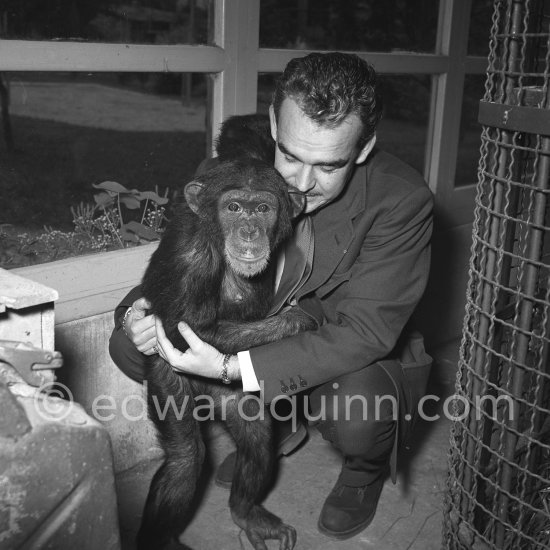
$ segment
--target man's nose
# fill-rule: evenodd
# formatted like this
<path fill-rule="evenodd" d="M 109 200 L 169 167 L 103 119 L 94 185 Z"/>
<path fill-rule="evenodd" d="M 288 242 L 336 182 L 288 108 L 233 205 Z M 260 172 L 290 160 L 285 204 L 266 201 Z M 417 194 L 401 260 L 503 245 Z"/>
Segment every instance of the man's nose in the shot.
<path fill-rule="evenodd" d="M 295 179 L 295 186 L 300 192 L 306 193 L 312 189 L 315 185 L 315 180 L 314 182 L 312 167 L 304 164 L 303 163 L 298 171 L 297 171 Z"/>

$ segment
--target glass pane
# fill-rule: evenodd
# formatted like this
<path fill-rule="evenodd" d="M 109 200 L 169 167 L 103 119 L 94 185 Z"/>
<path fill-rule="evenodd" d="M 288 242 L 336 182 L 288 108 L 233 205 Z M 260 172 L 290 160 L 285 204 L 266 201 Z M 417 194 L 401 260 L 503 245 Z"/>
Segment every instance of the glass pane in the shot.
<path fill-rule="evenodd" d="M 459 139 L 455 184 L 457 186 L 461 186 L 473 184 L 477 183 L 477 169 L 479 160 L 481 139 L 481 126 L 478 122 L 479 101 L 483 98 L 485 81 L 486 79 L 485 75 L 466 75 L 465 80 Z"/>
<path fill-rule="evenodd" d="M 431 83 L 430 77 L 423 75 L 391 76 L 381 75 L 384 97 L 384 115 L 377 131 L 377 140 L 381 148 L 393 154 L 423 173 L 429 114 Z M 257 112 L 262 113 L 267 113 L 278 75 L 262 74 L 258 80 L 258 91 Z"/>
<path fill-rule="evenodd" d="M 431 90 L 431 77 L 426 75 L 382 75 L 384 106 L 384 115 L 381 121 L 377 132 L 378 142 L 381 148 L 394 155 L 412 166 L 422 174 L 424 170 L 424 165 Z"/>
<path fill-rule="evenodd" d="M 261 0 L 260 9 L 260 47 L 279 48 L 347 50 L 385 52 L 399 50 L 422 52 L 434 52 L 438 17 L 439 0 Z"/>
<path fill-rule="evenodd" d="M 475 0 L 472 4 L 470 19 L 470 23 L 468 45 L 468 55 L 488 56 L 489 52 L 489 42 L 492 23 L 493 5 L 493 0 Z"/>
<path fill-rule="evenodd" d="M 204 44 L 208 42 L 210 0 L 51 0 L 47 2 L 37 2 L 33 0 L 4 0 L 1 4 L 0 13 L 2 17 L 0 27 L 3 38 L 38 40 L 80 40 L 119 43 L 171 44 Z"/>
<path fill-rule="evenodd" d="M 0 227 L 0 267 L 9 268 L 45 262 L 69 256 L 136 245 L 136 241 L 146 242 L 155 235 L 139 227 L 126 225 L 133 221 L 146 226 L 154 226 L 160 205 L 169 209 L 182 185 L 191 179 L 198 164 L 205 156 L 206 76 L 194 74 L 138 73 L 113 74 L 49 73 L 12 73 L 7 77 L 11 100 L 9 110 L 11 134 L 5 130 L 0 138 L 0 201 L 2 208 Z M 171 201 L 164 205 L 152 202 L 137 191 L 156 191 L 162 198 L 166 194 Z M 101 188 L 93 187 L 104 182 L 116 182 L 129 192 L 113 192 L 113 184 L 106 184 Z"/>

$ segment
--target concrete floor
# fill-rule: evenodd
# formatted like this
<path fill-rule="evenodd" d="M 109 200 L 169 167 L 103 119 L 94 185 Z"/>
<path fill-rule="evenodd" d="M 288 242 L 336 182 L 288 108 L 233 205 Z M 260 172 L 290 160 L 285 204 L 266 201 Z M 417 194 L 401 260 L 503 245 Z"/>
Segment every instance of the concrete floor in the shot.
<path fill-rule="evenodd" d="M 341 461 L 315 429 L 310 429 L 308 441 L 293 454 L 280 460 L 278 480 L 264 504 L 268 509 L 296 528 L 298 535 L 296 550 L 334 550 L 362 549 L 391 550 L 434 550 L 442 547 L 443 501 L 445 486 L 450 421 L 442 415 L 439 420 L 431 422 L 424 421 L 418 424 L 410 447 L 402 453 L 397 485 L 387 480 L 380 500 L 376 517 L 367 529 L 353 538 L 343 541 L 333 541 L 317 531 L 317 521 L 320 510 L 340 471 Z M 232 521 L 227 503 L 229 492 L 214 485 L 212 473 L 196 514 L 181 536 L 180 541 L 194 550 L 247 550 L 252 548 L 245 535 Z M 155 460 L 143 462 L 117 476 L 117 490 L 119 501 L 121 534 L 124 550 L 132 550 L 150 480 L 160 462 Z M 432 351 L 435 361 L 428 393 L 444 398 L 453 393 L 458 353 L 458 341 Z M 209 443 L 210 461 L 214 469 L 233 448 L 233 443 L 222 428 L 214 425 L 211 430 Z M 425 410 L 431 415 L 441 413 L 441 406 Z M 278 541 L 267 541 L 269 550 L 278 548 Z"/>

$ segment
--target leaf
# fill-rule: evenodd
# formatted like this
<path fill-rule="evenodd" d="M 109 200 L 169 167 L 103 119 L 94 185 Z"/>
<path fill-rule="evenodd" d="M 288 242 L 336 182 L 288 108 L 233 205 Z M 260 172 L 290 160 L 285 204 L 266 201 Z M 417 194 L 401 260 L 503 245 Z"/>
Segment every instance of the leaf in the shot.
<path fill-rule="evenodd" d="M 97 189 L 103 189 L 110 192 L 115 193 L 130 193 L 130 191 L 122 185 L 116 182 L 110 181 L 105 181 L 98 184 L 92 184 L 93 187 Z"/>
<path fill-rule="evenodd" d="M 104 208 L 107 207 L 112 206 L 114 203 L 114 197 L 108 193 L 107 192 L 103 192 L 94 195 L 94 199 L 97 205 Z"/>
<path fill-rule="evenodd" d="M 122 239 L 122 240 L 126 241 L 135 242 L 139 242 L 139 238 L 137 234 L 131 230 L 128 226 L 132 224 L 133 223 L 138 223 L 136 222 L 130 222 L 130 224 L 123 224 L 121 228 L 120 229 L 120 235 Z"/>
<path fill-rule="evenodd" d="M 140 201 L 132 194 L 121 194 L 119 197 L 120 202 L 125 205 L 128 209 L 136 209 L 140 207 Z"/>
<path fill-rule="evenodd" d="M 155 192 L 151 191 L 144 191 L 146 192 L 141 192 L 137 195 L 140 200 L 147 199 L 153 201 L 159 205 L 163 205 L 169 202 L 169 198 L 164 198 L 160 196 Z"/>
<path fill-rule="evenodd" d="M 133 232 L 137 236 L 148 241 L 157 240 L 160 238 L 157 232 L 150 228 L 136 221 L 132 221 L 124 225 L 124 229 Z"/>

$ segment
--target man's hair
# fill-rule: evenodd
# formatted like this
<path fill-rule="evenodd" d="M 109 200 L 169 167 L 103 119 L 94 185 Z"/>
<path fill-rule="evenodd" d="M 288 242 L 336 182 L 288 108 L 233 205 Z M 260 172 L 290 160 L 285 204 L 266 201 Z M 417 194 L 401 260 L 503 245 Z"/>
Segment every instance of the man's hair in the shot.
<path fill-rule="evenodd" d="M 338 52 L 313 53 L 301 58 L 294 58 L 287 65 L 282 75 L 277 82 L 273 98 L 273 107 L 277 120 L 281 105 L 285 98 L 292 98 L 307 116 L 322 126 L 333 127 L 338 126 L 349 114 L 356 114 L 363 123 L 363 132 L 359 144 L 362 148 L 373 136 L 382 114 L 382 100 L 377 84 L 376 72 L 370 64 L 355 54 L 346 54 Z"/>

